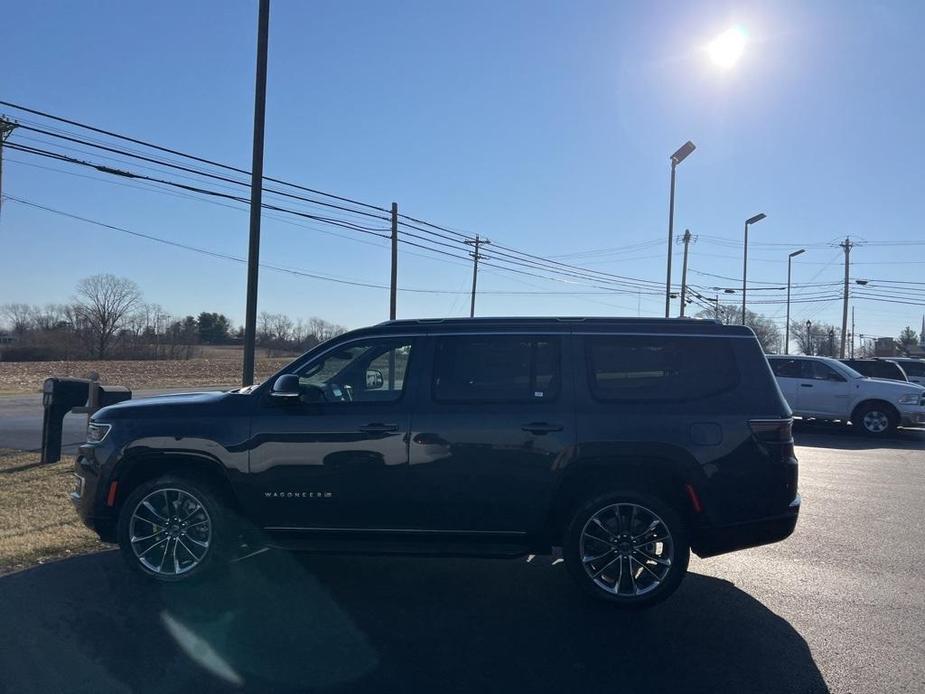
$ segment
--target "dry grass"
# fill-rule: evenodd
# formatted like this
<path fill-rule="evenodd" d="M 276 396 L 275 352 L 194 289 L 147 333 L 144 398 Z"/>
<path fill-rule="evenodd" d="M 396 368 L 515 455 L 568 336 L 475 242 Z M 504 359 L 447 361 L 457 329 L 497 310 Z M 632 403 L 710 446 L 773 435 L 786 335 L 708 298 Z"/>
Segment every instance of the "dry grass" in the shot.
<path fill-rule="evenodd" d="M 106 547 L 79 519 L 67 495 L 73 488 L 73 458 L 66 458 L 55 464 L 42 466 L 37 453 L 0 449 L 0 575 L 55 559 L 102 549 Z"/>
<path fill-rule="evenodd" d="M 44 379 L 50 376 L 68 376 L 87 377 L 92 370 L 98 372 L 102 383 L 127 386 L 133 390 L 174 387 L 232 387 L 240 383 L 242 361 L 238 352 L 229 357 L 150 361 L 100 361 L 0 362 L 0 394 L 27 393 L 40 392 Z M 291 361 L 290 357 L 270 358 L 258 358 L 256 365 L 256 377 L 258 381 L 271 375 Z"/>

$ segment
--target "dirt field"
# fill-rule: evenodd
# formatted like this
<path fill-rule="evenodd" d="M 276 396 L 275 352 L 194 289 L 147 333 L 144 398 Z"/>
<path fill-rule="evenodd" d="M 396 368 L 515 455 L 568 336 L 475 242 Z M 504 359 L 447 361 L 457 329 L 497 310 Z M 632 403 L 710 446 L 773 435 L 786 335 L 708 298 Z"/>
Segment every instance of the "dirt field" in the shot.
<path fill-rule="evenodd" d="M 87 377 L 91 371 L 97 371 L 103 384 L 124 385 L 134 390 L 167 387 L 235 386 L 240 383 L 242 364 L 239 353 L 232 358 L 222 357 L 218 358 L 204 357 L 187 360 L 140 361 L 0 362 L 0 394 L 40 392 L 44 379 L 50 376 L 66 376 Z M 292 357 L 270 358 L 257 358 L 256 369 L 256 380 L 263 380 L 291 361 Z"/>
<path fill-rule="evenodd" d="M 61 462 L 50 465 L 40 465 L 38 454 L 0 449 L 0 574 L 6 573 L 54 559 L 106 548 L 95 535 L 80 522 L 67 496 L 73 485 L 73 457 L 65 457 Z"/>

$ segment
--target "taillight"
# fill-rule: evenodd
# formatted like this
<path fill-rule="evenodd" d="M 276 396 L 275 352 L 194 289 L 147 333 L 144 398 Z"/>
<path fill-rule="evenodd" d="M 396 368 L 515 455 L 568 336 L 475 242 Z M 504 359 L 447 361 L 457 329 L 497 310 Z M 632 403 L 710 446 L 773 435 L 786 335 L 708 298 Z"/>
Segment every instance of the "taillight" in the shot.
<path fill-rule="evenodd" d="M 755 419 L 748 422 L 756 440 L 766 445 L 771 445 L 779 452 L 782 459 L 788 459 L 794 457 L 794 444 L 792 434 L 792 418 L 785 419 Z"/>
<path fill-rule="evenodd" d="M 755 419 L 748 421 L 754 436 L 761 441 L 771 443 L 783 443 L 792 442 L 792 418 L 785 419 Z"/>

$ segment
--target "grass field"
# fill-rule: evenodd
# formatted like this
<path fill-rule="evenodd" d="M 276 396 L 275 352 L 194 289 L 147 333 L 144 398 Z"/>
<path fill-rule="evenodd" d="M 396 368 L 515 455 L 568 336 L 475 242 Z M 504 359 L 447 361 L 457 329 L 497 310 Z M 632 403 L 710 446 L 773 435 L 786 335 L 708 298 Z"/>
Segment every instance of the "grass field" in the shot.
<path fill-rule="evenodd" d="M 73 487 L 73 457 L 66 457 L 56 464 L 41 465 L 38 453 L 0 449 L 0 575 L 55 559 L 105 548 L 95 535 L 81 523 L 67 496 Z"/>
<path fill-rule="evenodd" d="M 44 379 L 50 376 L 66 376 L 87 377 L 91 371 L 97 371 L 103 384 L 124 385 L 134 390 L 173 387 L 201 387 L 224 386 L 232 387 L 240 384 L 242 362 L 239 352 L 233 352 L 228 355 L 207 356 L 186 360 L 132 361 L 100 361 L 0 362 L 0 394 L 34 393 L 40 392 Z M 257 358 L 256 377 L 258 381 L 271 375 L 291 361 L 291 357 Z"/>

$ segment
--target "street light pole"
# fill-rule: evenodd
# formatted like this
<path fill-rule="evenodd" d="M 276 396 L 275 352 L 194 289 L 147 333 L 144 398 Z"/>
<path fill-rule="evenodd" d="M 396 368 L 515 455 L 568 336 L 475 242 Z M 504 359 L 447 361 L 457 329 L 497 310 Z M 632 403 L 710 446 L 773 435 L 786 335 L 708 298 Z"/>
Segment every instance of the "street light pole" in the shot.
<path fill-rule="evenodd" d="M 671 156 L 669 213 L 667 256 L 667 268 L 665 298 L 665 318 L 670 318 L 671 285 L 673 232 L 676 168 L 681 162 L 695 150 L 695 145 L 690 141 L 688 141 Z"/>
<path fill-rule="evenodd" d="M 789 354 L 789 339 L 790 317 L 791 277 L 791 267 L 793 258 L 805 252 L 805 249 L 801 249 L 789 254 L 788 259 L 787 288 L 786 320 L 785 329 L 785 334 L 784 355 Z"/>
<path fill-rule="evenodd" d="M 747 288 L 746 284 L 747 280 L 747 260 L 748 238 L 748 230 L 750 225 L 759 222 L 767 217 L 763 212 L 750 218 L 745 221 L 744 234 L 743 272 L 742 299 L 742 325 L 746 325 L 746 298 Z"/>

